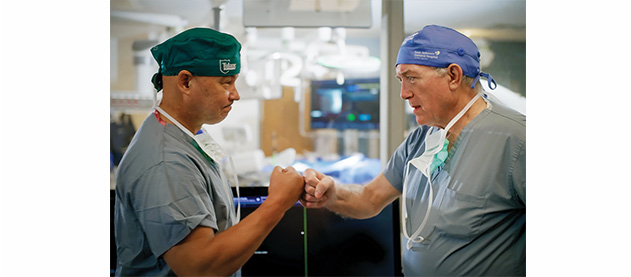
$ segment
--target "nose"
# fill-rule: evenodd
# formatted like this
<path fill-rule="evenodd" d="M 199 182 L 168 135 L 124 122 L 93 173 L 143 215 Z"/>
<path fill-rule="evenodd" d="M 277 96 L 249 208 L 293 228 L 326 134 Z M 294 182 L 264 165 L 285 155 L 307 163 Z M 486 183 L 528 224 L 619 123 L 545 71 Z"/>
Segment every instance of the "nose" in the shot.
<path fill-rule="evenodd" d="M 404 100 L 406 100 L 413 97 L 413 93 L 412 92 L 409 88 L 409 85 L 404 81 L 402 82 L 401 83 L 401 88 L 400 97 Z"/>
<path fill-rule="evenodd" d="M 240 96 L 236 88 L 236 87 L 233 86 L 231 90 L 229 92 L 229 99 L 233 101 L 237 101 L 240 100 Z"/>

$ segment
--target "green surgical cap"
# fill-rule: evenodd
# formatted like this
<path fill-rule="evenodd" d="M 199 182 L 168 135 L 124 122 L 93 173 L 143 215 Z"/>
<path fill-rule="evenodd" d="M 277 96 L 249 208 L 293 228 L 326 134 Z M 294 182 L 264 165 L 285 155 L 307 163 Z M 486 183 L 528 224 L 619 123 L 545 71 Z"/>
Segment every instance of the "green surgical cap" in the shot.
<path fill-rule="evenodd" d="M 175 76 L 182 70 L 187 70 L 194 75 L 203 76 L 230 76 L 239 74 L 240 70 L 240 56 L 241 44 L 231 35 L 219 32 L 209 28 L 193 28 L 182 32 L 160 44 L 154 46 L 150 51 L 160 67 L 158 72 L 153 76 L 152 81 L 158 92 L 162 89 L 162 75 L 167 76 Z"/>

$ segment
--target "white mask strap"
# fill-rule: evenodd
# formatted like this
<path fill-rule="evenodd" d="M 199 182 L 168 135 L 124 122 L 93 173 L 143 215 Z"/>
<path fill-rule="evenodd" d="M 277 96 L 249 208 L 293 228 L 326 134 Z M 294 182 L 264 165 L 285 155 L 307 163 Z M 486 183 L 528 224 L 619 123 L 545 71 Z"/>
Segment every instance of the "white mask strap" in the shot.
<path fill-rule="evenodd" d="M 428 220 L 431 209 L 433 202 L 433 191 L 432 184 L 430 178 L 428 178 L 429 188 L 430 188 L 429 195 L 428 207 L 423 220 L 417 230 L 410 236 L 408 235 L 407 228 L 407 222 L 408 218 L 406 202 L 407 186 L 408 176 L 410 164 L 416 166 L 412 160 L 408 162 L 403 186 L 402 201 L 402 215 L 403 219 L 402 221 L 403 227 L 402 225 L 404 235 L 408 240 L 406 246 L 408 250 L 412 248 L 412 242 L 420 243 L 425 240 L 425 238 L 418 236 L 424 228 Z"/>
<path fill-rule="evenodd" d="M 453 119 L 449 122 L 445 129 L 445 133 L 446 132 L 463 116 L 470 108 L 475 102 L 479 97 L 480 99 L 480 94 L 476 94 L 468 103 Z"/>
<path fill-rule="evenodd" d="M 175 125 L 192 138 L 194 139 L 195 137 L 193 133 L 189 130 L 187 129 L 180 123 L 172 117 L 159 107 L 155 107 L 156 111 L 157 110 L 168 119 Z"/>

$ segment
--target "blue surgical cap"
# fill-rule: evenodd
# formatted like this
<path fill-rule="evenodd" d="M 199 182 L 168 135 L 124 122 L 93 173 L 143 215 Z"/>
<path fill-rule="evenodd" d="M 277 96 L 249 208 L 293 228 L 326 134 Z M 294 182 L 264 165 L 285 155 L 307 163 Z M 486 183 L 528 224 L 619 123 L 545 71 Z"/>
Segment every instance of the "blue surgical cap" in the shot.
<path fill-rule="evenodd" d="M 446 68 L 452 63 L 457 64 L 462 68 L 464 75 L 475 79 L 472 85 L 473 88 L 481 76 L 487 77 L 490 88 L 494 89 L 497 86 L 491 75 L 480 71 L 480 53 L 474 42 L 469 38 L 453 29 L 447 27 L 435 25 L 429 25 L 405 38 L 399 50 L 397 58 L 396 65 L 401 64 L 415 64 L 442 68 Z M 491 87 L 491 83 L 495 84 L 495 87 Z"/>

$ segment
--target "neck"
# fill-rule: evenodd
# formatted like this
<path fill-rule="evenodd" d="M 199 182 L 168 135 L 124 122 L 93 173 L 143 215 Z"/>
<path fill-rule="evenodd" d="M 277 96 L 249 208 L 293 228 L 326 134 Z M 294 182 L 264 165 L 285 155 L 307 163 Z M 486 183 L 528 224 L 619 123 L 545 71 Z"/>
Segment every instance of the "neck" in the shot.
<path fill-rule="evenodd" d="M 187 118 L 181 114 L 177 112 L 177 110 L 164 105 L 160 105 L 159 107 L 166 113 L 171 117 L 178 122 L 185 128 L 193 134 L 195 134 L 201 129 L 201 125 L 197 126 L 196 124 L 192 124 L 188 122 L 184 119 Z M 161 114 L 158 110 L 160 118 L 166 122 L 171 124 L 176 125 L 175 123 L 162 113 Z"/>
<path fill-rule="evenodd" d="M 450 142 L 449 147 L 451 147 L 454 143 L 460 133 L 468 123 L 486 108 L 486 103 L 482 97 L 478 98 L 467 112 L 450 128 L 447 133 L 447 138 Z M 470 97 L 468 101 L 472 100 Z"/>

